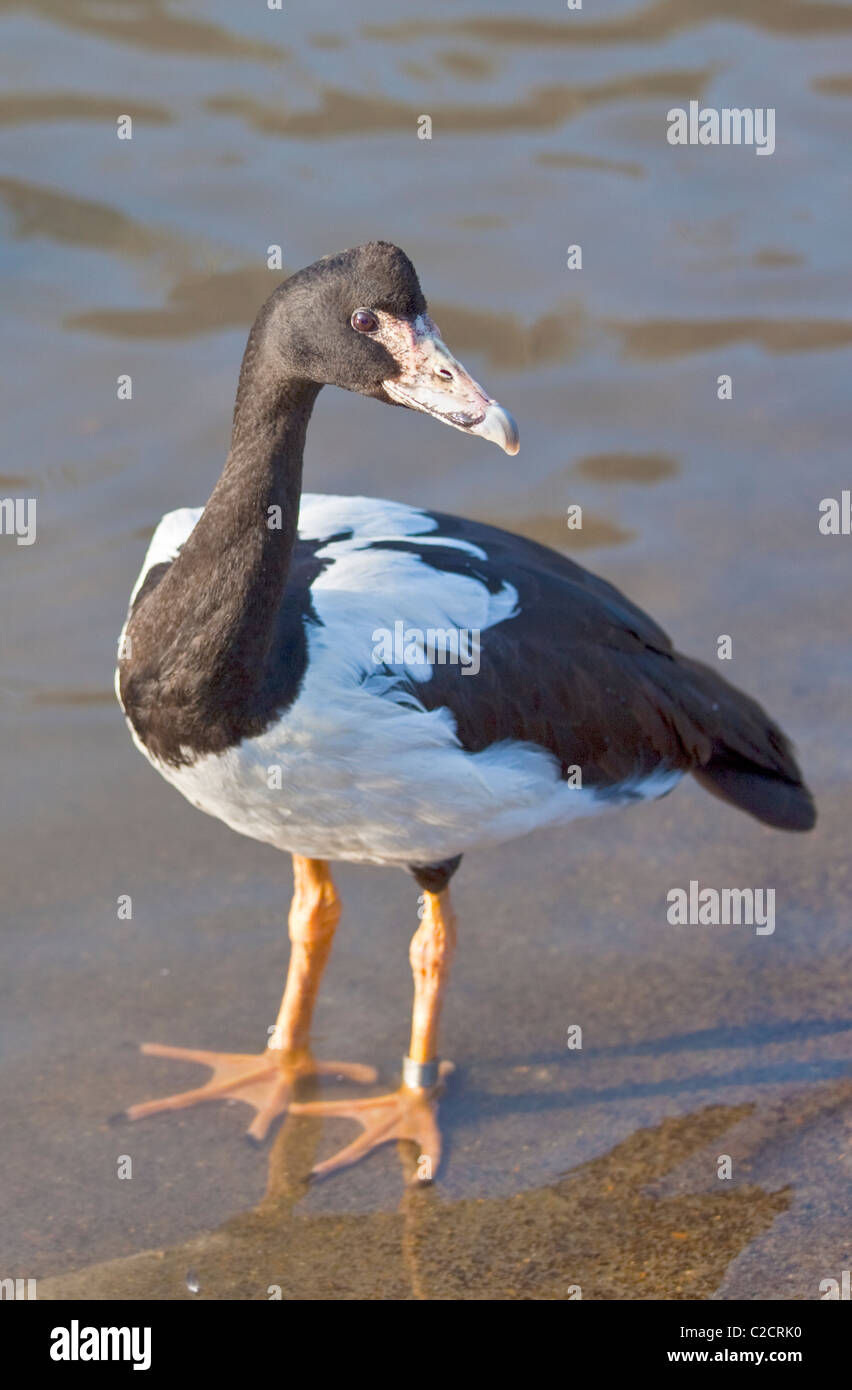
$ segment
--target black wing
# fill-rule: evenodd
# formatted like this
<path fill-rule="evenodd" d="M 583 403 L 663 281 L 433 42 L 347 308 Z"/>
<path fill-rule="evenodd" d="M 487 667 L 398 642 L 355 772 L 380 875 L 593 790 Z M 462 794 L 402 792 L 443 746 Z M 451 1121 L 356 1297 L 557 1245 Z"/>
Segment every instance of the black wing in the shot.
<path fill-rule="evenodd" d="M 786 737 L 757 703 L 727 683 L 713 670 L 676 652 L 664 631 L 613 586 L 546 546 L 484 524 L 433 512 L 440 536 L 472 543 L 485 554 L 484 560 L 450 545 L 419 544 L 416 536 L 373 543 L 417 554 L 425 565 L 474 577 L 496 594 L 507 581 L 518 593 L 517 612 L 484 632 L 477 676 L 462 676 L 460 665 L 435 665 L 429 682 L 409 682 L 412 695 L 430 709 L 448 708 L 454 716 L 460 745 L 472 753 L 507 739 L 528 742 L 548 750 L 560 763 L 563 776 L 579 765 L 584 786 L 623 792 L 660 769 L 693 771 L 707 788 L 771 823 L 799 829 L 813 823 L 813 807 Z"/>

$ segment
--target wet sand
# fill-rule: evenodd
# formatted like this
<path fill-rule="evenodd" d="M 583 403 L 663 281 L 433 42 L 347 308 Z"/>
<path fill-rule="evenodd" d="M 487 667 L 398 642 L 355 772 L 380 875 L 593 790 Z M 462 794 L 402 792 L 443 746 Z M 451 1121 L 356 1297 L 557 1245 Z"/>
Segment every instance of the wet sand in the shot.
<path fill-rule="evenodd" d="M 849 538 L 819 535 L 819 501 L 849 487 L 848 412 L 852 317 L 848 156 L 852 5 L 610 5 L 605 15 L 554 20 L 552 6 L 464 5 L 405 22 L 386 0 L 283 16 L 219 1 L 169 10 L 152 1 L 132 7 L 28 4 L 0 18 L 6 95 L 0 101 L 0 223 L 5 324 L 3 494 L 38 498 L 38 541 L 25 548 L 0 535 L 0 845 L 0 1090 L 3 1199 L 0 1275 L 37 1278 L 40 1298 L 266 1298 L 272 1284 L 287 1298 L 566 1298 L 577 1284 L 586 1298 L 813 1298 L 852 1261 L 852 954 L 847 843 L 851 816 Z M 306 1188 L 302 1174 L 352 1135 L 349 1125 L 291 1119 L 261 1152 L 244 1144 L 245 1108 L 218 1104 L 128 1127 L 108 1123 L 125 1104 L 203 1081 L 202 1070 L 138 1055 L 140 1040 L 246 1051 L 261 1046 L 275 1015 L 286 963 L 289 861 L 198 813 L 159 779 L 133 749 L 111 690 L 115 642 L 151 528 L 167 509 L 204 502 L 222 465 L 244 333 L 278 275 L 265 269 L 267 245 L 281 243 L 286 268 L 379 234 L 409 250 L 448 343 L 520 421 L 523 451 L 516 460 L 426 421 L 340 393 L 322 393 L 309 434 L 305 474 L 310 490 L 382 495 L 494 521 L 564 547 L 644 605 L 686 651 L 712 662 L 720 633 L 734 638 L 726 676 L 762 700 L 795 741 L 822 816 L 812 836 L 774 834 L 688 784 L 661 802 L 467 857 L 455 883 L 461 936 L 443 1037 L 457 1068 L 442 1104 L 447 1157 L 435 1188 L 408 1192 L 394 1145 L 343 1176 Z M 402 873 L 340 866 L 344 916 L 316 1016 L 316 1052 L 372 1062 L 391 1083 L 407 1038 L 415 888 Z M 778 150 L 766 160 L 745 149 L 673 149 L 665 143 L 665 110 L 690 100 L 778 107 Z M 776 931 L 668 925 L 665 895 L 690 883 L 776 889 Z M 114 116 L 134 111 L 134 141 L 115 140 Z M 563 268 L 569 243 L 584 245 L 583 272 Z M 132 373 L 133 401 L 115 401 L 115 378 Z M 433 141 L 416 141 L 419 113 L 433 113 Z M 733 401 L 715 399 L 721 372 L 734 376 Z M 567 531 L 566 508 L 584 507 L 583 531 Z M 119 895 L 132 895 L 133 920 L 117 919 Z M 133 1180 L 116 1178 L 120 1154 L 132 1156 Z M 583 1050 L 565 1047 L 573 1024 L 583 1027 Z M 732 1157 L 731 1181 L 716 1177 L 721 1154 Z"/>

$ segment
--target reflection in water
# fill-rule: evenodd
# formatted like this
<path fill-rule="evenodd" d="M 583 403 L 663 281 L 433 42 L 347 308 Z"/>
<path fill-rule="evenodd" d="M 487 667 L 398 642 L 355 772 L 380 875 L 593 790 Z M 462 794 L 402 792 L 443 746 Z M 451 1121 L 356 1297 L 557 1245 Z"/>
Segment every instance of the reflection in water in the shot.
<path fill-rule="evenodd" d="M 486 230 L 496 230 L 507 226 L 507 219 L 497 214 L 491 213 L 482 213 L 463 216 L 456 219 L 456 225 L 469 230 L 479 231 Z"/>
<path fill-rule="evenodd" d="M 611 324 L 621 335 L 625 357 L 659 360 L 709 352 L 738 343 L 756 344 L 768 352 L 776 354 L 826 351 L 852 344 L 852 321 L 835 320 L 779 319 L 746 319 L 674 320 L 668 319 L 652 320 L 631 324 Z"/>
<path fill-rule="evenodd" d="M 145 338 L 171 338 L 192 337 L 240 324 L 248 328 L 262 303 L 286 275 L 286 271 L 269 271 L 262 267 L 255 266 L 227 271 L 192 272 L 180 278 L 169 291 L 167 306 L 161 309 L 111 310 L 85 312 L 67 316 L 66 325 L 118 337 Z"/>
<path fill-rule="evenodd" d="M 54 690 L 42 689 L 33 693 L 31 698 L 33 705 L 64 707 L 84 707 L 96 705 L 110 705 L 114 698 L 114 691 L 110 689 L 94 690 Z"/>
<path fill-rule="evenodd" d="M 47 237 L 64 244 L 99 248 L 114 254 L 136 257 L 148 256 L 157 248 L 158 238 L 112 207 L 11 178 L 0 178 L 0 198 L 11 214 L 14 234 L 17 238 Z"/>
<path fill-rule="evenodd" d="M 815 79 L 812 83 L 813 89 L 824 94 L 845 97 L 852 96 L 852 75 L 842 75 Z"/>
<path fill-rule="evenodd" d="M 754 254 L 754 263 L 759 266 L 772 269 L 804 265 L 805 257 L 797 253 L 767 248 Z"/>
<path fill-rule="evenodd" d="M 707 69 L 687 69 L 634 74 L 595 84 L 571 86 L 561 85 L 539 87 L 527 98 L 513 103 L 464 105 L 435 104 L 432 115 L 440 131 L 496 134 L 508 130 L 550 129 L 597 106 L 638 99 L 683 100 L 700 98 L 711 75 Z M 416 129 L 421 106 L 388 98 L 328 87 L 321 94 L 321 104 L 317 110 L 291 111 L 280 105 L 263 104 L 249 97 L 220 95 L 209 99 L 205 104 L 210 112 L 239 116 L 262 132 L 299 137 L 325 138 L 389 131 L 411 132 Z"/>
<path fill-rule="evenodd" d="M 117 114 L 123 111 L 128 96 L 100 97 L 70 92 L 43 93 L 29 92 L 14 92 L 0 96 L 0 127 L 35 123 L 88 121 L 114 126 Z M 133 98 L 133 120 L 140 125 L 169 125 L 174 117 L 164 106 Z"/>
<path fill-rule="evenodd" d="M 631 177 L 642 177 L 644 173 L 642 166 L 634 162 L 612 160 L 575 153 L 545 152 L 540 153 L 536 158 L 536 163 L 547 168 L 575 169 L 619 173 Z"/>
<path fill-rule="evenodd" d="M 365 26 L 365 35 L 381 40 L 406 41 L 434 36 L 462 35 L 510 45 L 572 46 L 661 41 L 673 34 L 703 26 L 709 21 L 706 0 L 655 0 L 650 4 L 600 22 L 584 16 L 568 24 L 540 21 L 530 17 L 487 17 L 442 21 L 406 20 L 402 22 Z M 712 23 L 723 23 L 726 19 L 774 33 L 817 35 L 852 31 L 852 12 L 829 0 L 751 0 L 713 0 Z"/>
<path fill-rule="evenodd" d="M 715 1106 L 638 1131 L 603 1156 L 584 1164 L 555 1185 L 503 1198 L 445 1201 L 438 1187 L 407 1187 L 397 1213 L 319 1214 L 303 1210 L 304 1179 L 317 1157 L 323 1132 L 320 1122 L 289 1119 L 278 1134 L 270 1156 L 266 1194 L 256 1209 L 229 1219 L 218 1229 L 162 1251 L 148 1251 L 38 1283 L 41 1299 L 269 1299 L 271 1286 L 279 1286 L 283 1299 L 506 1299 L 565 1300 L 578 1284 L 584 1299 L 697 1299 L 711 1296 L 731 1263 L 791 1205 L 789 1189 L 769 1192 L 750 1184 L 732 1187 L 716 1180 L 712 1164 L 696 1164 L 695 1191 L 653 1193 L 678 1164 L 724 1147 L 723 1137 L 752 1114 L 752 1105 L 735 1107 Z M 399 1145 L 403 1172 L 409 1182 L 415 1170 L 412 1146 Z"/>
<path fill-rule="evenodd" d="M 607 453 L 585 456 L 578 461 L 575 470 L 580 476 L 601 483 L 611 483 L 626 482 L 650 484 L 675 475 L 679 472 L 677 461 L 665 455 L 647 454 Z"/>
<path fill-rule="evenodd" d="M 168 0 L 135 0 L 130 4 L 104 4 L 99 0 L 19 0 L 15 9 L 24 8 L 53 23 L 115 42 L 122 42 L 137 48 L 178 55 L 216 58 L 277 60 L 285 56 L 286 50 L 270 43 L 252 40 L 205 20 L 176 15 Z"/>
<path fill-rule="evenodd" d="M 569 361 L 576 356 L 587 330 L 586 318 L 581 306 L 573 303 L 561 313 L 546 314 L 526 326 L 513 315 L 467 308 L 457 303 L 430 302 L 430 311 L 454 351 L 460 353 L 479 353 L 488 366 L 500 370 L 523 370 L 551 363 Z"/>
<path fill-rule="evenodd" d="M 569 528 L 565 514 L 559 510 L 520 516 L 516 514 L 478 516 L 474 518 L 505 529 L 514 531 L 551 548 L 566 551 L 580 550 L 624 544 L 632 539 L 635 533 L 618 525 L 606 517 L 593 514 L 584 507 L 582 515 L 582 526 L 578 528 Z"/>
<path fill-rule="evenodd" d="M 438 63 L 452 74 L 461 78 L 481 79 L 493 75 L 496 66 L 480 52 L 456 50 L 448 50 L 439 54 L 437 58 Z"/>

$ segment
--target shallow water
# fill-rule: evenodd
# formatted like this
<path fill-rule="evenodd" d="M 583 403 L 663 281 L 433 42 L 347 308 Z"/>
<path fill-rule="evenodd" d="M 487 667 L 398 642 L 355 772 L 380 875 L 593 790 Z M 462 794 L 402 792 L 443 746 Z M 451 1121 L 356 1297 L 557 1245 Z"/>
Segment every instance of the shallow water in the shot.
<path fill-rule="evenodd" d="M 17 2 L 0 8 L 0 221 L 5 318 L 3 494 L 38 498 L 37 543 L 0 536 L 2 928 L 0 946 L 3 1215 L 0 1276 L 38 1277 L 40 1297 L 264 1297 L 273 1283 L 289 1298 L 562 1298 L 578 1283 L 587 1298 L 809 1298 L 850 1263 L 852 1068 L 847 843 L 852 806 L 849 725 L 849 538 L 818 534 L 818 502 L 852 485 L 847 440 L 852 317 L 849 136 L 852 92 L 852 5 L 803 0 L 610 2 L 572 15 L 540 0 L 435 5 L 407 16 L 387 0 L 268 10 L 221 0 Z M 163 511 L 205 501 L 225 456 L 236 373 L 249 321 L 278 275 L 265 269 L 267 246 L 279 243 L 288 269 L 376 235 L 399 242 L 412 256 L 448 344 L 520 421 L 523 452 L 515 459 L 420 418 L 326 391 L 310 428 L 305 478 L 311 490 L 377 494 L 490 520 L 570 548 L 650 610 L 685 650 L 712 661 L 721 632 L 734 637 L 728 676 L 763 700 L 795 740 L 822 814 L 814 835 L 773 834 L 688 785 L 660 803 L 467 857 L 456 884 L 462 934 L 443 1035 L 458 1068 L 442 1106 L 448 1154 L 438 1187 L 405 1194 L 395 1148 L 310 1191 L 299 1176 L 351 1134 L 344 1126 L 292 1119 L 261 1154 L 243 1144 L 247 1110 L 217 1105 L 118 1129 L 107 1118 L 130 1102 L 200 1081 L 198 1070 L 137 1055 L 139 1040 L 244 1050 L 262 1045 L 284 979 L 289 862 L 193 811 L 134 752 L 111 691 L 115 641 L 149 533 Z M 316 1018 L 317 1051 L 375 1062 L 390 1082 L 406 1042 L 414 889 L 403 874 L 341 866 L 344 917 Z M 664 114 L 688 102 L 777 108 L 777 152 L 668 146 Z M 703 885 L 775 887 L 777 931 L 668 926 L 665 895 L 696 877 Z M 115 117 L 134 114 L 134 140 L 116 140 Z M 583 271 L 565 269 L 566 246 L 583 245 Z M 133 375 L 133 401 L 116 401 L 118 374 Z M 566 531 L 566 507 L 584 507 L 583 531 Z M 733 401 L 716 400 L 718 374 L 733 375 Z M 115 1178 L 119 1153 L 133 1157 L 133 1181 Z M 116 920 L 118 895 L 132 895 L 133 921 Z M 581 1024 L 584 1050 L 566 1050 L 567 1028 Z M 421 114 L 433 116 L 433 140 L 415 138 Z M 716 1178 L 720 1153 L 734 1161 L 729 1183 Z"/>

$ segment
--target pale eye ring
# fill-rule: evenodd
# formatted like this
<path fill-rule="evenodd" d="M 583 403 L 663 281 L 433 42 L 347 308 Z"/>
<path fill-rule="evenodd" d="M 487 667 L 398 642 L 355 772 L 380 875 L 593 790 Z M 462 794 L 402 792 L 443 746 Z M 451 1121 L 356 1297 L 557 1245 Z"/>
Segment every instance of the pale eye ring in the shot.
<path fill-rule="evenodd" d="M 352 313 L 350 321 L 352 327 L 357 331 L 363 333 L 373 333 L 377 331 L 379 327 L 379 322 L 375 314 L 371 311 L 363 308 L 359 308 Z"/>

